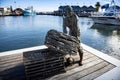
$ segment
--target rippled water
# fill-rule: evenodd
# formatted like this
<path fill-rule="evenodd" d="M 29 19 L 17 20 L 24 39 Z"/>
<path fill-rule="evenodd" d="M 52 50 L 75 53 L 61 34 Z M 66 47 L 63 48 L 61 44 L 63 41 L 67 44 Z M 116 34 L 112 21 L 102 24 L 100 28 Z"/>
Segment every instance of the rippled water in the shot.
<path fill-rule="evenodd" d="M 47 31 L 51 29 L 55 29 L 61 31 L 62 31 L 62 17 L 56 16 L 38 15 L 36 16 L 12 16 L 0 17 L 0 52 L 11 50 L 19 49 L 23 48 L 36 46 L 44 44 L 45 34 L 46 36 Z M 81 42 L 92 47 L 101 51 L 105 53 L 116 57 L 119 58 L 120 56 L 120 28 L 119 29 L 119 30 L 116 30 L 116 27 L 119 27 L 119 26 L 103 25 L 97 24 L 94 25 L 92 19 L 88 18 L 79 17 L 79 24 L 81 32 Z"/>

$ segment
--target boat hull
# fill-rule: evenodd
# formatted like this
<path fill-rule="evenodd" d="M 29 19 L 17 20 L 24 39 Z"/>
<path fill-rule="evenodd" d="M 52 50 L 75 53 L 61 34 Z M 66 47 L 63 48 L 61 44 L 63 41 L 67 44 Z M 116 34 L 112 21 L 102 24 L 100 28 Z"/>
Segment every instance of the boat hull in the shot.
<path fill-rule="evenodd" d="M 91 17 L 94 22 L 94 23 L 101 24 L 114 25 L 120 25 L 120 19 L 117 19 L 113 17 L 107 18 L 109 17 Z"/>
<path fill-rule="evenodd" d="M 29 15 L 28 16 L 32 15 L 36 15 L 36 13 L 35 12 L 31 12 L 25 11 L 24 10 L 23 15 L 27 15 L 25 16 Z"/>

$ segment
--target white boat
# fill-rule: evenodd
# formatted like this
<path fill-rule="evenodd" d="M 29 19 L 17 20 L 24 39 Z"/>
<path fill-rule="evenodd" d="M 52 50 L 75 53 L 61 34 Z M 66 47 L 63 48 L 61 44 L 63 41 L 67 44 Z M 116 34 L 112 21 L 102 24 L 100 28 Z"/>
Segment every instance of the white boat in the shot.
<path fill-rule="evenodd" d="M 36 15 L 36 12 L 34 11 L 32 6 L 30 7 L 25 8 L 24 12 L 23 10 L 23 15 L 28 15 L 28 16 L 32 15 Z"/>
<path fill-rule="evenodd" d="M 99 12 L 91 14 L 90 18 L 91 17 L 93 19 L 94 23 L 102 24 L 113 25 L 120 25 L 120 8 L 116 8 L 119 6 L 116 6 L 114 0 L 112 0 L 111 4 L 105 11 L 101 13 Z"/>

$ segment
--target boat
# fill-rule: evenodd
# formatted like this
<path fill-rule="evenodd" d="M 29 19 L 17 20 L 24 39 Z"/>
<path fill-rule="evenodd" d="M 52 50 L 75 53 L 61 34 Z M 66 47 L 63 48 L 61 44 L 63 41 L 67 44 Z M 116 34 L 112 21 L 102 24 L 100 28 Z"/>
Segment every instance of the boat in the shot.
<path fill-rule="evenodd" d="M 115 4 L 114 0 L 112 0 L 111 4 L 106 4 L 101 7 L 102 10 L 104 7 L 104 12 L 99 12 L 91 14 L 91 16 L 90 16 L 93 20 L 96 25 L 96 23 L 101 24 L 114 25 L 120 25 L 120 7 L 115 5 Z"/>
<path fill-rule="evenodd" d="M 23 10 L 23 15 L 28 16 L 32 15 L 36 15 L 36 12 L 34 11 L 32 6 L 30 7 L 28 7 Z"/>
<path fill-rule="evenodd" d="M 112 25 L 100 24 L 96 24 L 98 23 L 94 24 L 89 28 L 92 29 L 103 30 L 112 31 L 116 30 L 120 30 L 120 26 L 116 25 Z M 109 30 L 108 28 L 109 26 Z"/>

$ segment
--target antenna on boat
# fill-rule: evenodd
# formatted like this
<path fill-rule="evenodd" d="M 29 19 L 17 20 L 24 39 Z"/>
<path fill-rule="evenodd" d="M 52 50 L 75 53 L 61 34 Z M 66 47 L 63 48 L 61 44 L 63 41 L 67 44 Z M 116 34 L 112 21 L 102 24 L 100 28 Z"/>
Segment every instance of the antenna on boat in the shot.
<path fill-rule="evenodd" d="M 111 5 L 114 4 L 115 6 L 115 1 L 113 0 L 111 1 Z"/>
<path fill-rule="evenodd" d="M 116 10 L 115 1 L 113 0 L 111 2 L 112 7 L 113 5 L 114 15 L 116 12 L 115 8 Z"/>

